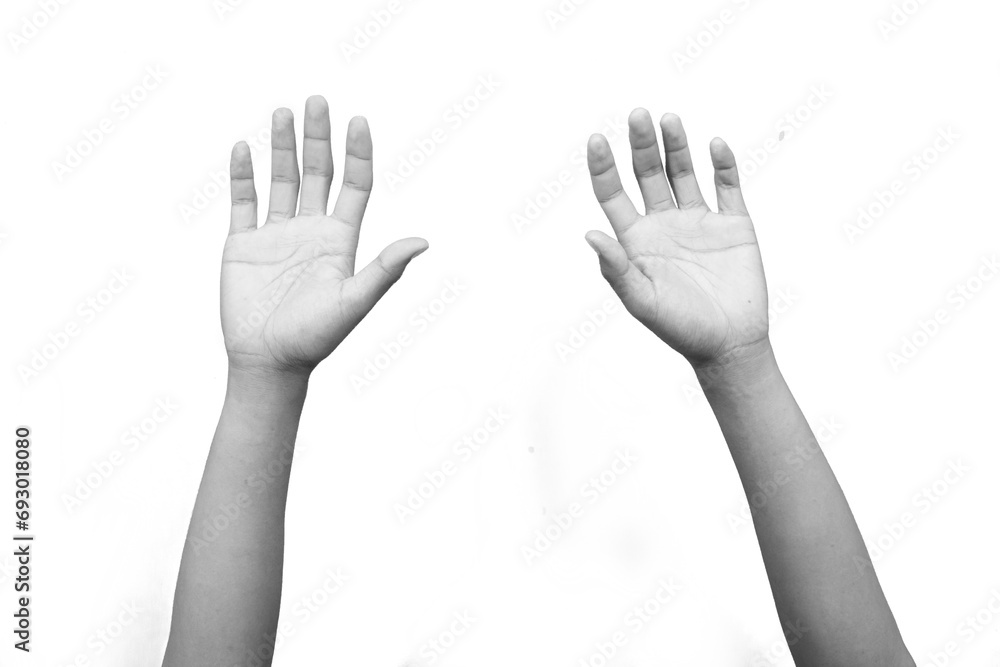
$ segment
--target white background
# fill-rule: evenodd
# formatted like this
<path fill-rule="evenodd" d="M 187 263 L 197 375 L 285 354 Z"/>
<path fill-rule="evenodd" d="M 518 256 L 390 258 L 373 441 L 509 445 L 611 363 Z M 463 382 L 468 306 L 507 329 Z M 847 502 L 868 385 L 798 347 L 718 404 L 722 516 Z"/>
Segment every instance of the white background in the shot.
<path fill-rule="evenodd" d="M 304 100 L 317 92 L 330 100 L 338 172 L 348 118 L 366 114 L 375 140 L 376 187 L 363 227 L 359 265 L 397 237 L 423 235 L 432 246 L 313 377 L 302 423 L 288 506 L 283 619 L 293 631 L 278 648 L 278 665 L 402 665 L 465 610 L 477 621 L 434 665 L 579 665 L 618 629 L 629 638 L 613 666 L 789 664 L 751 525 L 738 517 L 746 502 L 717 426 L 684 361 L 620 309 L 599 327 L 583 326 L 612 294 L 582 236 L 591 228 L 611 230 L 594 200 L 581 158 L 589 134 L 608 132 L 630 194 L 638 202 L 623 123 L 634 106 L 683 117 L 706 198 L 714 202 L 707 143 L 722 135 L 737 153 L 775 307 L 772 337 L 782 369 L 810 422 L 836 424 L 825 448 L 851 503 L 906 641 L 920 666 L 952 640 L 961 650 L 947 665 L 999 664 L 1000 618 L 985 610 L 980 632 L 963 624 L 1000 592 L 997 522 L 997 278 L 982 264 L 1000 250 L 997 214 L 997 5 L 989 2 L 908 2 L 912 14 L 888 35 L 878 26 L 894 13 L 891 2 L 801 3 L 790 0 L 696 3 L 590 0 L 555 22 L 552 3 L 412 0 L 351 58 L 342 51 L 387 4 L 249 0 L 233 7 L 205 0 L 156 4 L 106 0 L 58 4 L 50 19 L 35 1 L 7 0 L 4 13 L 0 279 L 4 306 L 3 421 L 7 470 L 13 469 L 13 428 L 25 423 L 33 429 L 33 655 L 13 651 L 13 547 L 0 549 L 2 665 L 157 665 L 162 657 L 182 543 L 224 392 L 226 362 L 218 316 L 219 261 L 228 223 L 228 191 L 213 184 L 226 171 L 232 143 L 254 136 L 258 193 L 267 194 L 269 114 L 280 105 L 294 110 L 299 138 Z M 573 501 L 583 501 L 585 513 L 530 566 L 520 549 Z M 393 508 L 448 458 L 460 469 L 404 524 Z M 460 462 L 451 445 L 483 424 L 490 408 L 504 408 L 510 420 L 470 462 Z M 671 576 L 683 589 L 637 634 L 623 618 Z M 581 486 L 610 465 L 619 450 L 637 460 L 593 505 L 581 498 Z M 360 392 L 350 381 L 402 331 L 414 340 Z M 387 179 L 439 127 L 447 139 L 394 189 Z M 902 193 L 859 236 L 846 230 L 898 178 Z M 890 360 L 939 309 L 947 319 L 902 365 Z M 418 329 L 411 317 L 435 303 L 450 280 L 464 289 L 428 327 Z M 500 84 L 457 124 L 448 110 L 475 94 L 481 76 Z M 322 584 L 338 566 L 351 580 L 308 615 L 301 598 L 323 599 Z M 149 421 L 159 399 L 178 406 L 162 424 Z M 133 427 L 150 432 L 133 451 L 121 439 Z M 931 148 L 940 129 L 958 135 L 943 153 Z M 0 513 L 13 529 L 12 489 L 7 485 Z M 123 291 L 105 292 L 116 270 L 130 277 Z M 579 349 L 560 355 L 575 331 L 588 334 Z M 914 172 L 912 159 L 928 149 L 934 164 Z M 545 188 L 563 172 L 568 185 L 548 199 Z M 87 152 L 76 167 L 59 174 L 71 151 Z M 915 518 L 900 536 L 888 532 L 908 512 Z M 88 315 L 87 299 L 105 299 L 102 312 Z M 935 503 L 914 499 L 937 482 Z M 111 131 L 87 147 L 104 118 Z M 942 482 L 952 462 L 968 471 Z M 67 342 L 59 334 L 72 322 L 80 328 Z"/>

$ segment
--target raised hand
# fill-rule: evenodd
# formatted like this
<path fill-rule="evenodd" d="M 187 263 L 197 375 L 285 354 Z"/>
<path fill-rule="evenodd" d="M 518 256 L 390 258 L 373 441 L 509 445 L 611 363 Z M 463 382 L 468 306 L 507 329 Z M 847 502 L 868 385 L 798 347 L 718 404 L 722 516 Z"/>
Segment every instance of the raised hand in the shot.
<path fill-rule="evenodd" d="M 641 216 L 625 193 L 607 140 L 601 135 L 592 136 L 588 145 L 588 162 L 595 194 L 616 233 L 617 241 L 600 231 L 589 231 L 585 239 L 599 255 L 601 271 L 631 314 L 695 365 L 723 362 L 768 340 L 767 294 L 762 264 L 753 226 L 741 193 L 734 154 L 722 139 L 714 138 L 710 144 L 719 211 L 710 210 L 698 187 L 684 129 L 678 116 L 666 113 L 660 121 L 665 147 L 665 174 L 651 117 L 645 109 L 635 109 L 628 119 L 633 166 L 645 207 L 645 214 Z"/>
<path fill-rule="evenodd" d="M 333 174 L 329 109 L 325 99 L 315 95 L 306 101 L 303 146 L 303 173 L 300 185 L 292 112 L 285 108 L 274 111 L 272 122 L 272 173 L 268 214 L 263 226 L 257 228 L 257 201 L 249 147 L 242 141 L 233 148 L 231 163 L 232 210 L 230 232 L 224 249 L 221 284 L 223 333 L 231 364 L 236 368 L 307 372 L 331 353 L 399 277 L 410 260 L 429 246 L 422 238 L 406 238 L 390 244 L 369 264 L 355 275 L 355 259 L 361 224 L 373 182 L 371 135 L 365 118 L 354 117 L 348 127 L 343 184 L 331 216 L 327 212 Z"/>

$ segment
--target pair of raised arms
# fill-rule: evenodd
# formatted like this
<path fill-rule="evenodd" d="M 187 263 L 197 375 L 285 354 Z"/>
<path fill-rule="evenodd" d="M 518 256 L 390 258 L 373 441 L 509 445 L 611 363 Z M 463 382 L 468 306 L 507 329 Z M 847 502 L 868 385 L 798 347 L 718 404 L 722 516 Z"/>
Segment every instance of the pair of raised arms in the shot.
<path fill-rule="evenodd" d="M 755 528 L 782 628 L 794 628 L 788 643 L 797 665 L 914 666 L 880 587 L 864 543 L 841 488 L 778 369 L 769 340 L 766 285 L 754 229 L 742 196 L 733 151 L 719 138 L 710 143 L 719 212 L 710 210 L 696 181 L 685 132 L 677 115 L 662 117 L 663 160 L 650 114 L 638 109 L 628 118 L 632 160 L 645 211 L 640 214 L 625 193 L 607 139 L 594 135 L 587 148 L 594 191 L 618 238 L 593 230 L 585 238 L 599 256 L 601 271 L 631 314 L 691 362 L 722 429 L 748 498 L 761 484 L 780 479 L 780 490 L 764 503 L 751 503 Z M 306 101 L 301 177 L 291 111 L 282 108 L 273 114 L 271 187 L 265 224 L 260 225 L 249 146 L 237 143 L 231 156 L 232 215 L 222 268 L 222 325 L 229 358 L 228 390 L 196 502 L 181 563 L 164 666 L 270 664 L 281 591 L 284 514 L 292 448 L 311 370 L 335 349 L 428 244 L 418 237 L 395 241 L 360 271 L 354 266 L 360 228 L 373 181 L 371 136 L 364 118 L 352 118 L 348 128 L 343 183 L 331 214 L 326 213 L 334 174 L 328 104 L 319 96 Z M 261 493 L 246 498 L 246 481 L 262 469 L 281 471 Z M 240 519 L 222 531 L 205 531 L 232 502 L 240 508 Z"/>

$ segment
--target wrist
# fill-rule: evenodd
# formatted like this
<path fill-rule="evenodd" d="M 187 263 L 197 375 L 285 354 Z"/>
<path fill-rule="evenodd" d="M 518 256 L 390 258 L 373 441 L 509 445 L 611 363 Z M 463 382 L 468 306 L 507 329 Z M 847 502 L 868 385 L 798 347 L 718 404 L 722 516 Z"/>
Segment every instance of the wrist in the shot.
<path fill-rule="evenodd" d="M 777 364 L 769 338 L 766 336 L 754 342 L 738 347 L 714 359 L 703 362 L 690 362 L 699 381 L 706 394 L 712 389 L 729 388 L 750 389 L 769 379 L 778 372 Z"/>
<path fill-rule="evenodd" d="M 227 378 L 227 399 L 236 399 L 243 403 L 262 405 L 275 405 L 304 402 L 311 371 L 303 369 L 289 370 L 243 366 L 230 363 Z"/>

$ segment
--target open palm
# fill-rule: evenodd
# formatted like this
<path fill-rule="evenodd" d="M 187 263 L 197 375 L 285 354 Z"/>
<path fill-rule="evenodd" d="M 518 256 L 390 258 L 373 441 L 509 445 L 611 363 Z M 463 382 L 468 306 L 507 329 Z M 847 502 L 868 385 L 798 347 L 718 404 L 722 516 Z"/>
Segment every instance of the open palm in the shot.
<path fill-rule="evenodd" d="M 330 354 L 400 276 L 409 261 L 428 247 L 422 238 L 407 238 L 391 244 L 362 271 L 355 273 L 355 259 L 361 223 L 373 182 L 371 136 L 365 119 L 353 118 L 348 129 L 343 186 L 331 215 L 326 215 L 333 175 L 328 104 L 317 95 L 307 101 L 304 128 L 301 194 L 293 119 L 288 109 L 275 110 L 272 121 L 272 175 L 268 214 L 264 225 L 257 227 L 257 202 L 249 147 L 242 141 L 234 147 L 231 161 L 232 211 L 230 231 L 223 255 L 221 294 L 223 331 L 230 360 L 239 366 L 279 370 L 309 370 Z"/>
<path fill-rule="evenodd" d="M 713 362 L 768 337 L 767 294 L 762 265 L 754 230 L 740 191 L 735 158 L 723 140 L 713 139 L 710 150 L 715 172 L 719 211 L 711 211 L 702 196 L 694 174 L 685 133 L 678 117 L 667 113 L 659 123 L 664 137 L 666 173 L 662 164 L 651 118 L 646 110 L 636 109 L 629 119 L 633 166 L 647 212 L 641 216 L 624 191 L 607 139 L 594 134 L 588 145 L 588 160 L 594 191 L 617 236 L 617 241 L 599 231 L 588 232 L 586 239 L 600 257 L 601 270 L 630 313 L 693 363 Z"/>

